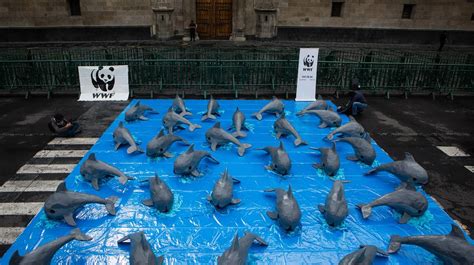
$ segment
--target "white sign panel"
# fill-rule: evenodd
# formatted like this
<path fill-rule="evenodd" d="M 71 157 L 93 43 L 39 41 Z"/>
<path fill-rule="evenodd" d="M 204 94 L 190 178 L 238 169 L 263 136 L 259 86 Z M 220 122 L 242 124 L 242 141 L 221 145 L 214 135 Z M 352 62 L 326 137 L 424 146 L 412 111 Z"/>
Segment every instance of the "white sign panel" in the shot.
<path fill-rule="evenodd" d="M 78 66 L 81 93 L 79 101 L 111 101 L 128 100 L 129 94 L 128 65 L 121 65 L 117 66 Z"/>
<path fill-rule="evenodd" d="M 319 48 L 301 48 L 300 50 L 298 71 L 297 84 L 296 101 L 315 101 L 316 91 L 317 69 Z"/>

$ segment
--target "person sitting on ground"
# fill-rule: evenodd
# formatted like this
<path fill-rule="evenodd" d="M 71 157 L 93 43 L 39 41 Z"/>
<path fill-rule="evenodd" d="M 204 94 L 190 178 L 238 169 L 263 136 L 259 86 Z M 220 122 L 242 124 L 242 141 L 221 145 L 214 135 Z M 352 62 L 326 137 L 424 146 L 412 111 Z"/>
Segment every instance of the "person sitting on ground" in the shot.
<path fill-rule="evenodd" d="M 341 106 L 338 107 L 338 111 L 339 113 L 343 113 L 349 115 L 355 116 L 360 113 L 366 108 L 368 107 L 367 102 L 363 94 L 360 90 L 360 86 L 358 81 L 359 80 L 355 79 L 352 81 L 351 90 L 353 90 L 349 92 L 350 100 L 345 106 L 344 108 Z"/>
<path fill-rule="evenodd" d="M 63 115 L 58 113 L 51 117 L 51 119 L 49 123 L 48 122 L 48 126 L 52 132 L 61 137 L 73 137 L 82 131 L 81 130 L 79 123 L 65 119 Z"/>

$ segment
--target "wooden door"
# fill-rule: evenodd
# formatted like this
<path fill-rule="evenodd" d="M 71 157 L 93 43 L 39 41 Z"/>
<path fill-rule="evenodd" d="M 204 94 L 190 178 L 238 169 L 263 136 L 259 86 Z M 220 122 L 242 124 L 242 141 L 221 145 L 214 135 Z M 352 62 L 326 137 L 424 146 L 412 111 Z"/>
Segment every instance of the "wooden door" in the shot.
<path fill-rule="evenodd" d="M 232 32 L 232 0 L 196 0 L 196 22 L 198 26 L 197 31 L 201 39 L 229 39 Z"/>

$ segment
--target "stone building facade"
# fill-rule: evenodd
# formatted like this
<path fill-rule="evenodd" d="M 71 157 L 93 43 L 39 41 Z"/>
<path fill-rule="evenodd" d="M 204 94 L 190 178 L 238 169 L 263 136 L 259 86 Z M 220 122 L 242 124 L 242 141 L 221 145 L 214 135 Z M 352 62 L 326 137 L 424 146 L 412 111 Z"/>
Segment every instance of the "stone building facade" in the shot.
<path fill-rule="evenodd" d="M 468 0 L 33 0 L 0 0 L 0 31 L 7 34 L 1 40 L 29 31 L 56 31 L 74 35 L 74 31 L 83 32 L 110 32 L 123 30 L 125 38 L 133 38 L 133 34 L 143 34 L 137 39 L 156 38 L 164 39 L 177 38 L 187 39 L 188 26 L 192 20 L 197 22 L 199 36 L 203 39 L 228 39 L 239 41 L 250 39 L 265 39 L 269 38 L 326 40 L 332 36 L 349 35 L 347 40 L 369 36 L 386 36 L 414 31 L 422 35 L 437 31 L 452 31 L 456 34 L 465 33 L 472 37 L 474 30 L 474 0 Z M 120 38 L 119 33 L 113 36 Z"/>

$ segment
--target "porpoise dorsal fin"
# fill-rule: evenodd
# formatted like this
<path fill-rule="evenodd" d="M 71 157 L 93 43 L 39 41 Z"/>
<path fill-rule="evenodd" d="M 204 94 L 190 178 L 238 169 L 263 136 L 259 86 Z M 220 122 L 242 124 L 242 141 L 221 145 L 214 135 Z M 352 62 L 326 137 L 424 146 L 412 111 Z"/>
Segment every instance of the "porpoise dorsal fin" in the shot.
<path fill-rule="evenodd" d="M 95 153 L 91 153 L 88 158 L 88 160 L 96 161 L 97 160 L 96 157 Z"/>
<path fill-rule="evenodd" d="M 293 195 L 291 185 L 289 185 L 287 193 L 290 198 L 293 198 Z"/>
<path fill-rule="evenodd" d="M 140 101 L 137 101 L 136 105 L 135 103 L 135 107 L 141 106 L 140 105 Z"/>
<path fill-rule="evenodd" d="M 399 187 L 399 189 L 404 189 L 409 190 L 416 191 L 416 188 L 413 183 L 409 182 L 411 183 L 406 182 L 402 182 Z"/>
<path fill-rule="evenodd" d="M 172 107 L 169 107 L 167 111 L 169 114 L 169 112 L 173 112 L 173 111 Z"/>
<path fill-rule="evenodd" d="M 336 151 L 336 145 L 335 141 L 332 141 L 332 148 L 331 148 L 335 153 Z"/>
<path fill-rule="evenodd" d="M 278 100 L 279 99 L 275 96 L 272 96 L 272 101 Z"/>
<path fill-rule="evenodd" d="M 194 144 L 191 144 L 191 145 L 185 153 L 188 154 L 195 152 L 194 151 Z"/>
<path fill-rule="evenodd" d="M 159 133 L 156 138 L 160 138 L 160 137 L 164 136 L 164 129 L 161 129 Z"/>
<path fill-rule="evenodd" d="M 140 236 L 140 240 L 143 248 L 147 253 L 149 249 L 149 245 L 148 243 L 145 235 L 143 231 L 141 231 L 139 232 Z"/>
<path fill-rule="evenodd" d="M 284 145 L 283 144 L 281 140 L 280 142 L 279 149 L 285 151 Z"/>
<path fill-rule="evenodd" d="M 59 184 L 56 190 L 56 192 L 63 192 L 67 191 L 66 184 L 67 183 L 63 182 Z"/>
<path fill-rule="evenodd" d="M 239 112 L 240 110 L 238 106 L 236 108 L 236 112 Z"/>
<path fill-rule="evenodd" d="M 286 115 L 284 111 L 280 114 L 280 118 L 284 118 L 282 119 L 286 118 Z"/>
<path fill-rule="evenodd" d="M 214 98 L 212 94 L 210 96 L 210 100 L 214 100 Z"/>
<path fill-rule="evenodd" d="M 155 176 L 154 176 L 157 183 L 160 183 L 161 181 L 161 180 L 156 172 L 155 171 Z"/>
<path fill-rule="evenodd" d="M 119 127 L 122 128 L 124 127 L 123 123 L 121 120 L 119 123 Z"/>
<path fill-rule="evenodd" d="M 213 127 L 214 128 L 221 128 L 220 123 L 221 122 L 216 122 Z"/>
<path fill-rule="evenodd" d="M 176 97 L 174 98 L 179 99 L 180 98 L 178 93 L 176 93 Z"/>
<path fill-rule="evenodd" d="M 408 152 L 405 152 L 405 156 L 404 160 L 410 161 L 412 162 L 416 162 L 412 154 Z"/>
<path fill-rule="evenodd" d="M 239 251 L 239 239 L 237 234 L 235 234 L 232 244 L 231 249 L 233 251 Z"/>
<path fill-rule="evenodd" d="M 449 236 L 455 237 L 463 240 L 466 241 L 466 239 L 461 229 L 457 226 L 453 224 L 451 224 L 452 228 L 449 234 Z"/>
<path fill-rule="evenodd" d="M 317 99 L 319 100 L 323 100 L 323 98 L 321 94 L 319 94 Z"/>
<path fill-rule="evenodd" d="M 349 116 L 350 121 L 356 121 L 354 117 L 350 115 Z"/>
<path fill-rule="evenodd" d="M 10 261 L 9 265 L 10 264 L 20 264 L 23 258 L 24 257 L 20 256 L 19 252 L 17 249 L 12 255 Z"/>
<path fill-rule="evenodd" d="M 224 172 L 223 173 L 222 177 L 225 179 L 228 179 L 229 175 L 228 172 L 228 168 L 226 167 Z"/>
<path fill-rule="evenodd" d="M 337 196 L 337 200 L 340 201 L 342 200 L 344 196 L 343 190 L 342 188 L 338 191 Z M 341 186 L 343 185 L 341 182 Z"/>

